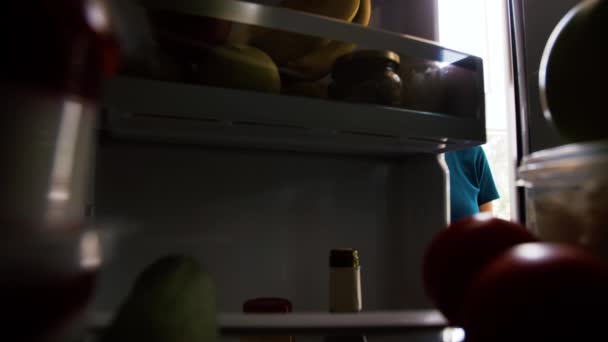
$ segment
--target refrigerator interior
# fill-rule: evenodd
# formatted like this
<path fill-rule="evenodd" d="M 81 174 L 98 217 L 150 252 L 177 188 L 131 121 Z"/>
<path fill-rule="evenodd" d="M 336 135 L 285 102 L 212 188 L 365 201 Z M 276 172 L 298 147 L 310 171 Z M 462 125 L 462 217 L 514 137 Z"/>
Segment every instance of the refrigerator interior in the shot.
<path fill-rule="evenodd" d="M 327 34 L 330 39 L 356 43 L 365 48 L 394 50 L 402 56 L 421 58 L 435 70 L 457 70 L 457 75 L 442 92 L 447 113 L 371 104 L 351 103 L 213 87 L 202 85 L 121 75 L 107 82 L 103 99 L 95 166 L 88 206 L 93 225 L 102 231 L 108 246 L 100 273 L 99 285 L 91 308 L 92 315 L 111 316 L 128 294 L 136 278 L 143 268 L 161 256 L 178 253 L 194 256 L 210 274 L 216 286 L 216 297 L 220 319 L 241 311 L 244 300 L 256 297 L 285 297 L 293 303 L 295 313 L 326 313 L 328 309 L 329 250 L 348 246 L 358 249 L 361 260 L 363 313 L 419 311 L 420 315 L 396 326 L 424 328 L 411 339 L 437 340 L 445 321 L 433 309 L 422 288 L 421 265 L 424 249 L 432 237 L 449 222 L 448 172 L 442 152 L 478 145 L 485 141 L 485 120 L 483 94 L 483 65 L 480 58 L 444 48 L 432 42 L 414 36 L 431 39 L 435 36 L 434 2 L 414 3 L 375 0 L 370 29 L 291 11 L 279 11 L 262 6 L 254 7 L 256 15 L 228 10 L 245 8 L 240 1 L 219 0 L 199 13 L 250 25 L 263 25 L 309 35 Z M 379 322 L 365 315 L 361 318 L 373 326 Z M 430 322 L 422 319 L 429 311 L 435 316 Z M 391 315 L 394 320 L 411 316 Z M 400 11 L 411 20 L 401 20 Z M 382 339 L 398 338 L 386 335 Z"/>
<path fill-rule="evenodd" d="M 440 155 L 414 155 L 397 159 L 368 158 L 317 154 L 205 148 L 194 146 L 102 141 L 98 147 L 94 202 L 95 222 L 101 227 L 111 227 L 114 231 L 109 258 L 102 268 L 99 288 L 93 307 L 98 311 L 113 311 L 125 297 L 138 273 L 156 258 L 171 253 L 186 253 L 200 260 L 216 282 L 219 311 L 238 312 L 245 300 L 255 297 L 276 296 L 291 300 L 296 311 L 328 311 L 329 249 L 343 247 L 358 248 L 361 257 L 364 310 L 395 310 L 429 308 L 420 279 L 420 264 L 424 246 L 447 222 L 446 171 Z"/>

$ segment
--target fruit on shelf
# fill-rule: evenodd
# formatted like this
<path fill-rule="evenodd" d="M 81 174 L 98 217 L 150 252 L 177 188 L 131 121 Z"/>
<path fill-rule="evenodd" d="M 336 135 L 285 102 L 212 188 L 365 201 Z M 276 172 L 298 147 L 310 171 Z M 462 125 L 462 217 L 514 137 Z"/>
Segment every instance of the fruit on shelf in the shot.
<path fill-rule="evenodd" d="M 216 341 L 218 334 L 214 291 L 211 279 L 196 260 L 184 255 L 170 255 L 161 258 L 147 267 L 137 278 L 133 287 L 114 318 L 102 336 L 101 342 L 131 342 L 135 341 L 162 342 Z"/>
<path fill-rule="evenodd" d="M 581 2 L 563 17 L 551 35 L 544 50 L 539 71 L 540 100 L 546 118 L 557 130 L 562 137 L 571 142 L 599 140 L 608 138 L 608 131 L 602 123 L 606 112 L 604 84 L 608 78 L 608 69 L 604 67 L 606 52 L 606 39 L 605 34 L 608 30 L 608 2 L 601 0 L 590 0 Z"/>
<path fill-rule="evenodd" d="M 325 38 L 288 32 L 280 30 L 270 29 L 258 27 L 251 27 L 249 35 L 249 44 L 259 48 L 267 52 L 276 63 L 280 65 L 285 65 L 291 61 L 297 59 L 321 48 L 330 43 L 330 40 Z M 361 0 L 285 0 L 279 4 L 282 7 L 328 17 L 345 21 L 350 22 L 354 19 L 358 12 Z"/>
<path fill-rule="evenodd" d="M 280 92 L 281 86 L 281 82 L 278 68 L 271 58 L 264 52 L 257 48 L 245 45 L 235 44 L 228 44 L 210 48 L 202 59 L 198 65 L 197 79 L 200 83 L 212 86 L 252 90 L 275 93 Z"/>
<path fill-rule="evenodd" d="M 321 78 L 329 74 L 335 61 L 340 57 L 349 53 L 355 50 L 357 46 L 356 44 L 334 40 L 322 47 L 288 63 L 287 67 L 297 71 L 309 79 L 316 80 Z M 352 23 L 366 26 L 369 24 L 371 16 L 371 0 L 361 0 L 360 5 Z"/>
<path fill-rule="evenodd" d="M 359 8 L 360 4 L 360 0 L 285 0 L 281 2 L 281 7 L 301 11 L 312 13 L 349 22 L 353 20 Z"/>
<path fill-rule="evenodd" d="M 332 81 L 328 87 L 328 94 L 329 98 L 342 101 L 369 103 L 392 106 L 398 106 L 401 102 L 401 94 L 402 82 L 397 72 L 400 62 L 399 54 L 386 50 L 358 50 L 340 57 L 334 64 L 331 74 Z"/>
<path fill-rule="evenodd" d="M 423 260 L 423 284 L 428 296 L 436 306 L 452 324 L 459 325 L 462 321 L 461 313 L 464 303 L 464 297 L 471 280 L 480 269 L 498 255 L 514 245 L 538 240 L 526 227 L 517 223 L 493 217 L 486 214 L 478 214 L 455 222 L 436 235 L 427 247 Z"/>
<path fill-rule="evenodd" d="M 605 317 L 603 313 L 608 305 L 608 264 L 577 247 L 545 242 L 519 244 L 505 251 L 483 267 L 472 281 L 465 298 L 465 306 L 463 322 L 467 342 L 479 342 L 488 341 L 497 342 L 576 341 L 591 341 L 605 336 Z"/>

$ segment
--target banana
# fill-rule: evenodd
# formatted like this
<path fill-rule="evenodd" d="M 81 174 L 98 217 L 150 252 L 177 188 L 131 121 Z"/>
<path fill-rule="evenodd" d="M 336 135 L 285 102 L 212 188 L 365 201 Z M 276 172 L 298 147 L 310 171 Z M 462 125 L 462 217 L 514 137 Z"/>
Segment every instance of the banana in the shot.
<path fill-rule="evenodd" d="M 287 63 L 287 68 L 294 70 L 301 74 L 306 75 L 306 79 L 317 80 L 329 74 L 336 59 L 355 50 L 357 46 L 356 44 L 333 40 L 325 46 L 311 53 Z M 371 16 L 371 0 L 361 0 L 359 9 L 353 20 L 353 23 L 365 26 L 368 26 Z"/>
<path fill-rule="evenodd" d="M 328 44 L 330 40 L 320 37 L 293 33 L 279 30 L 261 28 L 252 28 L 250 35 L 249 44 L 261 49 L 271 56 L 276 63 L 280 65 L 284 65 L 288 62 L 299 58 Z M 306 12 L 351 22 L 358 12 L 361 0 L 285 0 L 279 5 L 282 7 Z"/>
<path fill-rule="evenodd" d="M 360 0 L 284 0 L 280 6 L 291 9 L 301 11 L 312 13 L 327 17 L 339 19 L 344 21 L 351 22 L 357 13 L 360 5 Z"/>

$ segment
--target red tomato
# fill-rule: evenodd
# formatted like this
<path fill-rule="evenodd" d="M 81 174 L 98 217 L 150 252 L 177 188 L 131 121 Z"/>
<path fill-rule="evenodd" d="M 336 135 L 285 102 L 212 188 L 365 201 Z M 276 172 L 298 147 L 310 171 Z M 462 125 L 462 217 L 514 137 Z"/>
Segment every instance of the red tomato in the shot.
<path fill-rule="evenodd" d="M 467 342 L 538 341 L 581 341 L 604 340 L 606 319 L 605 313 L 608 306 L 608 264 L 575 247 L 549 243 L 526 243 L 511 248 L 496 258 L 482 269 L 472 281 L 465 299 L 463 319 Z M 604 336 L 594 339 L 590 336 Z"/>
<path fill-rule="evenodd" d="M 459 315 L 464 295 L 470 281 L 475 274 L 483 265 L 502 252 L 516 244 L 535 241 L 537 240 L 525 227 L 517 223 L 492 217 L 486 214 L 479 214 L 468 218 L 455 222 L 439 233 L 431 242 L 427 248 L 423 265 L 423 280 L 426 293 L 436 306 L 452 324 L 459 325 L 460 321 Z"/>

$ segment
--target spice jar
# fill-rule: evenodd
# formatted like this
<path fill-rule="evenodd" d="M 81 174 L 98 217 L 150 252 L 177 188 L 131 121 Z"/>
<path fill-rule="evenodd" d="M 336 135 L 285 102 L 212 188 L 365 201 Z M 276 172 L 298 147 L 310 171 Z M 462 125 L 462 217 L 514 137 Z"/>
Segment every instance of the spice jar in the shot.
<path fill-rule="evenodd" d="M 333 99 L 346 101 L 375 103 L 385 105 L 399 105 L 401 101 L 401 90 L 402 84 L 398 71 L 400 63 L 400 58 L 398 54 L 385 50 L 359 50 L 338 58 L 334 64 L 332 71 L 332 81 L 328 90 L 328 96 Z"/>
<path fill-rule="evenodd" d="M 360 268 L 358 250 L 350 248 L 343 249 L 332 249 L 330 253 L 330 281 L 329 285 L 330 289 L 330 312 L 360 312 L 362 309 L 362 302 Z"/>
<path fill-rule="evenodd" d="M 331 313 L 357 313 L 362 311 L 361 274 L 361 270 L 358 250 L 351 248 L 339 248 L 330 250 L 329 264 L 330 268 L 329 281 L 329 308 Z M 350 333 L 344 334 L 332 334 L 325 337 L 324 342 L 367 342 L 367 335 Z"/>

